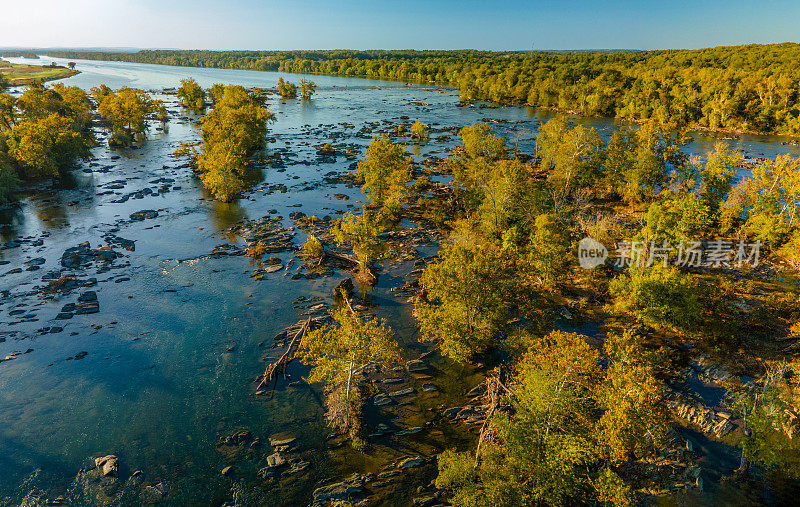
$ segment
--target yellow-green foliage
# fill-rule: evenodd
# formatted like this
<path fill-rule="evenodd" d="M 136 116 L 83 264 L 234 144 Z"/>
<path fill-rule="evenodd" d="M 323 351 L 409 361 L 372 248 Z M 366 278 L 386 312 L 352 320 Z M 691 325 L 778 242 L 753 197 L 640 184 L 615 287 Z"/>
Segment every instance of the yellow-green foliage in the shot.
<path fill-rule="evenodd" d="M 193 78 L 181 79 L 181 85 L 177 90 L 177 95 L 180 105 L 183 107 L 197 111 L 201 110 L 206 106 L 205 97 L 205 92 Z"/>
<path fill-rule="evenodd" d="M 216 198 L 224 202 L 230 202 L 247 187 L 244 177 L 250 166 L 250 156 L 264 146 L 268 121 L 274 120 L 274 115 L 268 110 L 254 104 L 250 96 L 242 86 L 227 86 L 222 97 L 215 98 L 215 107 L 202 119 L 202 150 L 197 159 L 197 169 L 204 187 L 208 189 Z"/>
<path fill-rule="evenodd" d="M 278 81 L 277 88 L 282 98 L 295 98 L 297 94 L 297 86 L 294 84 L 286 81 L 281 77 Z"/>
<path fill-rule="evenodd" d="M 29 86 L 18 99 L 6 94 L 0 94 L 0 200 L 8 199 L 19 181 L 58 176 L 72 165 L 77 158 L 89 157 L 88 147 L 93 140 L 88 128 L 91 117 L 91 102 L 85 92 L 75 87 L 67 87 L 59 84 L 51 88 L 38 84 Z"/>
<path fill-rule="evenodd" d="M 740 181 L 731 192 L 722 208 L 723 221 L 736 225 L 742 215 L 746 217 L 740 229 L 742 234 L 758 240 L 769 247 L 776 248 L 788 240 L 793 232 L 797 229 L 798 211 L 800 204 L 800 158 L 795 158 L 788 155 L 777 156 L 775 161 L 767 160 L 753 168 L 751 176 Z"/>
<path fill-rule="evenodd" d="M 604 344 L 604 349 L 609 361 L 603 384 L 597 395 L 598 403 L 604 411 L 599 423 L 602 441 L 611 461 L 617 463 L 629 459 L 642 457 L 655 447 L 662 447 L 666 441 L 666 432 L 669 427 L 670 413 L 663 402 L 664 394 L 663 381 L 657 378 L 658 370 L 666 367 L 664 353 L 660 350 L 650 350 L 646 347 L 643 337 L 627 331 L 621 335 L 609 334 Z"/>
<path fill-rule="evenodd" d="M 369 194 L 370 201 L 373 205 L 382 206 L 389 203 L 397 203 L 401 202 L 406 192 L 406 184 L 411 178 L 410 172 L 411 162 L 404 145 L 396 144 L 385 134 L 374 138 L 368 147 L 365 156 L 358 164 L 358 176 L 364 179 L 363 190 Z"/>
<path fill-rule="evenodd" d="M 558 223 L 552 214 L 541 214 L 535 219 L 527 250 L 527 264 L 524 272 L 537 283 L 546 287 L 552 287 L 566 275 L 570 259 L 570 241 L 563 225 Z"/>
<path fill-rule="evenodd" d="M 469 247 L 458 244 L 445 244 L 440 251 L 440 260 L 426 267 L 420 280 L 427 298 L 418 298 L 415 304 L 415 314 L 419 320 L 422 334 L 425 339 L 434 340 L 438 343 L 443 354 L 455 360 L 465 361 L 475 354 L 484 352 L 495 344 L 496 335 L 505 315 L 501 254 L 499 250 L 491 245 L 484 245 Z"/>
<path fill-rule="evenodd" d="M 357 258 L 360 268 L 364 272 L 372 261 L 377 258 L 382 244 L 377 235 L 383 230 L 369 212 L 365 210 L 358 218 L 351 212 L 346 213 L 342 219 L 333 227 L 331 231 L 338 245 L 350 245 Z"/>
<path fill-rule="evenodd" d="M 14 192 L 19 184 L 19 179 L 8 156 L 0 149 L 0 204 L 10 201 L 12 199 Z"/>
<path fill-rule="evenodd" d="M 591 504 L 606 502 L 615 505 L 633 505 L 635 499 L 630 489 L 608 464 L 624 458 L 645 456 L 658 449 L 658 443 L 669 428 L 669 420 L 661 402 L 663 384 L 654 377 L 662 357 L 658 353 L 645 350 L 641 340 L 629 334 L 609 337 L 612 343 L 603 353 L 589 346 L 580 334 L 553 331 L 545 337 L 534 342 L 519 363 L 508 400 L 513 408 L 512 415 L 500 415 L 491 421 L 496 442 L 487 444 L 477 462 L 472 454 L 447 451 L 439 456 L 439 473 L 435 485 L 452 493 L 454 506 L 518 505 L 523 506 Z"/>
<path fill-rule="evenodd" d="M 320 382 L 324 384 L 327 395 L 326 402 L 328 409 L 328 422 L 334 427 L 349 433 L 351 437 L 357 436 L 357 428 L 360 424 L 360 396 L 357 391 L 357 387 L 362 381 L 364 368 L 370 365 L 389 367 L 401 361 L 398 344 L 392 337 L 391 330 L 385 321 L 376 319 L 365 321 L 345 306 L 334 310 L 332 316 L 337 325 L 312 331 L 304 337 L 298 350 L 298 356 L 303 363 L 311 366 L 308 382 Z"/>
<path fill-rule="evenodd" d="M 322 244 L 319 239 L 314 236 L 313 234 L 309 234 L 303 246 L 303 253 L 306 257 L 311 258 L 321 258 L 324 254 L 324 250 Z"/>
<path fill-rule="evenodd" d="M 660 263 L 642 270 L 632 267 L 627 274 L 620 275 L 611 281 L 609 289 L 617 298 L 614 306 L 618 311 L 631 313 L 637 320 L 658 329 L 671 328 L 689 331 L 695 329 L 701 320 L 702 310 L 698 297 L 698 288 L 691 275 L 682 273 L 678 269 L 671 267 L 664 268 Z"/>
<path fill-rule="evenodd" d="M 584 187 L 590 185 L 598 178 L 603 155 L 602 146 L 598 133 L 592 127 L 588 128 L 580 124 L 571 128 L 566 118 L 558 117 L 545 122 L 536 138 L 537 155 L 541 158 L 541 167 L 548 169 L 552 169 L 549 177 L 556 189 L 565 193 L 576 187 Z"/>
<path fill-rule="evenodd" d="M 649 240 L 655 241 L 659 246 L 664 240 L 670 245 L 677 245 L 679 241 L 687 241 L 697 238 L 712 225 L 712 212 L 708 204 L 694 193 L 684 193 L 675 195 L 666 194 L 649 206 L 646 216 L 646 224 L 645 231 Z"/>
<path fill-rule="evenodd" d="M 163 103 L 159 100 L 151 98 L 145 91 L 131 88 L 124 87 L 116 92 L 110 92 L 104 97 L 98 107 L 98 113 L 112 122 L 113 140 L 120 144 L 128 144 L 135 138 L 143 136 L 148 128 L 148 120 L 158 120 L 163 122 L 167 120 L 167 112 Z M 97 93 L 100 97 L 104 93 Z"/>
<path fill-rule="evenodd" d="M 410 126 L 410 132 L 414 138 L 420 141 L 426 141 L 429 139 L 428 126 L 417 120 Z"/>
<path fill-rule="evenodd" d="M 76 157 L 87 155 L 87 148 L 81 134 L 72 130 L 70 119 L 53 113 L 41 119 L 25 121 L 14 126 L 8 133 L 7 142 L 9 155 L 15 160 L 24 178 L 29 179 L 57 176 L 60 170 L 67 167 Z"/>
<path fill-rule="evenodd" d="M 300 95 L 303 100 L 310 100 L 315 92 L 316 90 L 316 84 L 312 81 L 305 78 L 301 78 L 300 83 Z"/>

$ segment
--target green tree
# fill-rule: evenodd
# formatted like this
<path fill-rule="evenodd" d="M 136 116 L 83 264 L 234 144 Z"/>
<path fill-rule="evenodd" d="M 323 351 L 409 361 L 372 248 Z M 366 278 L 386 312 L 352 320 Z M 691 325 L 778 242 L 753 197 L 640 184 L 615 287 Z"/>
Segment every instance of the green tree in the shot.
<path fill-rule="evenodd" d="M 294 84 L 286 81 L 281 77 L 278 81 L 277 87 L 278 91 L 282 98 L 295 98 L 297 94 L 297 86 Z"/>
<path fill-rule="evenodd" d="M 352 438 L 356 438 L 360 427 L 361 397 L 359 389 L 365 368 L 372 366 L 388 367 L 401 361 L 398 344 L 393 340 L 391 330 L 385 321 L 376 319 L 364 321 L 350 309 L 348 304 L 348 308 L 337 308 L 331 315 L 337 326 L 312 331 L 304 337 L 298 350 L 298 355 L 304 363 L 312 366 L 308 379 L 311 382 L 322 382 L 328 395 L 326 402 L 328 409 L 327 419 L 331 426 L 349 434 Z"/>
<path fill-rule="evenodd" d="M 797 226 L 797 219 L 800 202 L 800 158 L 794 158 L 789 155 L 777 156 L 775 161 L 767 160 L 753 168 L 751 176 L 742 180 L 732 189 L 721 210 L 722 221 L 730 226 L 740 221 L 740 217 L 746 217 L 739 230 L 743 236 L 753 237 L 769 247 L 777 248 L 788 240 Z"/>
<path fill-rule="evenodd" d="M 402 200 L 406 192 L 406 185 L 411 177 L 410 172 L 411 162 L 404 146 L 393 142 L 388 135 L 384 134 L 374 138 L 368 147 L 365 155 L 358 165 L 357 175 L 364 180 L 363 190 L 368 193 L 371 205 L 397 207 Z"/>
<path fill-rule="evenodd" d="M 182 107 L 196 111 L 200 111 L 206 106 L 205 92 L 193 78 L 181 79 L 181 84 L 177 91 L 177 96 Z"/>
<path fill-rule="evenodd" d="M 620 335 L 610 333 L 603 346 L 610 363 L 605 373 L 605 379 L 598 392 L 598 402 L 604 411 L 599 423 L 600 429 L 600 440 L 612 462 L 620 463 L 628 459 L 641 458 L 664 446 L 670 426 L 670 413 L 663 402 L 664 394 L 663 382 L 657 378 L 658 371 L 666 366 L 664 354 L 661 350 L 652 351 L 646 348 L 643 337 L 627 331 Z"/>
<path fill-rule="evenodd" d="M 58 176 L 65 169 L 69 167 L 76 158 L 88 157 L 89 151 L 84 139 L 80 133 L 74 131 L 70 119 L 53 113 L 42 119 L 23 121 L 13 127 L 7 134 L 8 153 L 16 163 L 24 179 L 35 179 Z"/>
<path fill-rule="evenodd" d="M 672 328 L 687 331 L 693 331 L 701 321 L 701 312 L 702 308 L 698 299 L 698 290 L 691 275 L 682 273 L 673 267 L 664 268 L 660 264 L 642 270 L 631 269 L 628 274 L 622 274 L 611 281 L 609 289 L 617 298 L 615 306 L 618 311 L 629 312 L 639 321 L 657 329 Z"/>
<path fill-rule="evenodd" d="M 411 135 L 419 141 L 427 141 L 429 138 L 429 127 L 418 120 L 417 120 L 410 126 Z"/>
<path fill-rule="evenodd" d="M 343 217 L 330 231 L 339 245 L 350 245 L 357 258 L 360 275 L 367 279 L 371 278 L 370 264 L 378 257 L 382 244 L 378 236 L 382 229 L 379 224 L 369 212 L 365 210 L 358 218 L 351 212 L 346 213 Z"/>
<path fill-rule="evenodd" d="M 603 153 L 599 136 L 593 128 L 587 128 L 581 125 L 570 128 L 567 119 L 563 117 L 557 117 L 550 120 L 543 125 L 536 139 L 537 154 L 541 159 L 541 167 L 551 170 L 549 178 L 558 190 L 566 194 L 576 188 L 583 188 L 593 185 L 599 176 L 602 163 Z"/>
<path fill-rule="evenodd" d="M 107 94 L 98 107 L 98 113 L 112 122 L 112 134 L 108 144 L 127 145 L 137 138 L 142 139 L 148 128 L 148 120 L 155 120 L 166 121 L 166 108 L 160 100 L 152 99 L 145 91 L 131 88 L 123 87 L 115 93 Z"/>
<path fill-rule="evenodd" d="M 701 187 L 699 192 L 712 213 L 716 214 L 731 189 L 737 168 L 742 164 L 742 156 L 725 148 L 724 144 L 718 143 L 713 151 L 708 157 L 707 162 L 700 174 Z"/>
<path fill-rule="evenodd" d="M 9 157 L 0 149 L 0 204 L 1 204 L 11 201 L 14 193 L 20 182 L 15 170 Z"/>
<path fill-rule="evenodd" d="M 511 415 L 499 415 L 492 420 L 496 443 L 488 445 L 477 460 L 467 453 L 445 452 L 439 456 L 439 474 L 436 480 L 437 487 L 451 491 L 453 504 L 459 506 L 519 505 L 524 506 L 591 504 L 610 501 L 616 505 L 633 505 L 633 499 L 630 490 L 616 473 L 601 465 L 596 430 L 598 405 L 595 398 L 603 379 L 600 353 L 589 346 L 581 335 L 555 331 L 535 343 L 517 366 L 517 373 L 509 398 L 512 408 Z"/>
<path fill-rule="evenodd" d="M 204 187 L 210 191 L 216 198 L 224 202 L 229 202 L 236 198 L 247 186 L 245 178 L 250 166 L 250 157 L 265 146 L 267 123 L 274 120 L 274 114 L 268 110 L 254 104 L 251 97 L 242 86 L 226 86 L 222 98 L 215 98 L 215 106 L 202 120 L 202 151 L 197 157 L 197 170 Z"/>
<path fill-rule="evenodd" d="M 427 265 L 420 279 L 420 284 L 424 290 L 423 297 L 417 298 L 414 311 L 419 322 L 423 339 L 437 341 L 444 356 L 460 361 L 466 361 L 472 356 L 486 351 L 495 345 L 498 332 L 506 314 L 506 307 L 504 298 L 501 255 L 499 249 L 491 245 L 484 245 L 469 247 L 458 244 L 445 244 L 440 251 L 440 261 Z"/>
<path fill-rule="evenodd" d="M 300 95 L 303 100 L 310 100 L 315 92 L 316 90 L 316 84 L 312 81 L 305 78 L 301 78 L 300 83 Z"/>

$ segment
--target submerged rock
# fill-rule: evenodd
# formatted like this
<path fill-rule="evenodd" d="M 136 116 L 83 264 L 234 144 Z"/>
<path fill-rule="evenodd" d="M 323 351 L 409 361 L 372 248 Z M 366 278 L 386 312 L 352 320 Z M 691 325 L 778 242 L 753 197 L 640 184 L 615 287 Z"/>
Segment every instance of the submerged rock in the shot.
<path fill-rule="evenodd" d="M 152 219 L 158 217 L 158 211 L 154 210 L 148 210 L 141 210 L 130 214 L 129 218 L 134 221 L 142 221 L 148 219 Z"/>
<path fill-rule="evenodd" d="M 363 486 L 365 477 L 359 474 L 355 474 L 350 480 L 344 481 L 327 486 L 317 488 L 313 493 L 313 501 L 314 505 L 322 505 L 331 500 L 335 502 L 343 502 L 349 500 L 351 496 L 359 494 L 364 490 Z"/>

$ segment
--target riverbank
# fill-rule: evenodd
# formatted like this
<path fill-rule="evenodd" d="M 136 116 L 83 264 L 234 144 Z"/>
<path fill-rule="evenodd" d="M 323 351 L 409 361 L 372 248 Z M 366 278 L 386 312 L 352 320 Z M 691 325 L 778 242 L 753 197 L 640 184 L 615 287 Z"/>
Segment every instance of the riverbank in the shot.
<path fill-rule="evenodd" d="M 9 66 L 0 66 L 0 79 L 6 80 L 9 86 L 21 86 L 36 82 L 47 82 L 67 78 L 80 73 L 80 71 L 65 67 L 55 66 L 16 64 L 10 63 Z"/>

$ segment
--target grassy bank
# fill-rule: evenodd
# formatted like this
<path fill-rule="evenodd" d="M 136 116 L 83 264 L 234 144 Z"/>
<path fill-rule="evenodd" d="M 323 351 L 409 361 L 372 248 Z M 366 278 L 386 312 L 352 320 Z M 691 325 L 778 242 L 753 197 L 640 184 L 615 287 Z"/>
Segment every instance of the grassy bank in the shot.
<path fill-rule="evenodd" d="M 28 84 L 35 81 L 39 81 L 43 82 L 61 79 L 72 76 L 79 73 L 79 71 L 65 67 L 56 66 L 58 67 L 40 65 L 10 64 L 6 62 L 0 62 L 0 75 L 2 78 L 0 81 L 5 80 L 9 86 L 18 86 Z"/>

